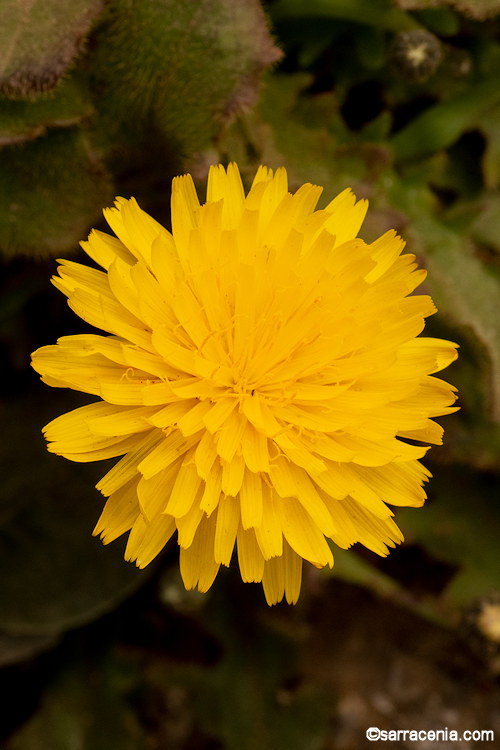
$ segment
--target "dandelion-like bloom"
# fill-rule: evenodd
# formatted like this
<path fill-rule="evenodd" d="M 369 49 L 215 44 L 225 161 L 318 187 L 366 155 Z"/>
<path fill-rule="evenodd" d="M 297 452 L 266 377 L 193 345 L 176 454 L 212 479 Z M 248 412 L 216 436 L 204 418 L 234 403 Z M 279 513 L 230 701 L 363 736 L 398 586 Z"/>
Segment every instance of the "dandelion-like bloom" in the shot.
<path fill-rule="evenodd" d="M 104 271 L 64 259 L 53 282 L 81 318 L 110 335 L 69 335 L 33 353 L 33 365 L 46 384 L 92 393 L 100 400 L 58 417 L 44 428 L 50 451 L 80 463 L 123 456 L 96 486 L 108 499 L 94 532 L 106 543 L 129 531 L 126 559 L 146 567 L 176 532 L 180 551 L 180 571 L 186 587 L 207 591 L 222 565 L 229 566 L 235 547 L 243 581 L 262 582 L 268 604 L 298 600 L 303 559 L 320 568 L 334 565 L 328 540 L 345 549 L 358 542 L 382 556 L 403 539 L 388 506 L 422 506 L 425 496 L 423 485 L 431 474 L 419 461 L 429 447 L 417 443 L 442 443 L 442 428 L 431 418 L 454 411 L 455 388 L 432 375 L 457 358 L 455 343 L 421 336 L 425 318 L 436 311 L 430 296 L 410 294 L 426 278 L 393 230 L 368 245 L 357 237 L 368 205 L 346 189 L 322 210 L 314 210 L 322 188 L 307 183 L 290 195 L 285 170 L 260 167 L 246 198 L 237 166 L 210 169 L 206 204 L 200 205 L 190 175 L 175 178 L 172 187 L 172 234 L 129 200 L 120 199 L 103 213 L 117 238 L 94 230 L 82 247 Z"/>

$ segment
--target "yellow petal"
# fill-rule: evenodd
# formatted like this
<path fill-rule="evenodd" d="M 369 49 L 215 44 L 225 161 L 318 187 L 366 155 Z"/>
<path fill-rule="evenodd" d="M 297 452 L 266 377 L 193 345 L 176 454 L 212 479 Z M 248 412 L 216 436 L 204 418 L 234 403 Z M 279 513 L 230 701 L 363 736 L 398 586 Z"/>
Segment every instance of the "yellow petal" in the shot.
<path fill-rule="evenodd" d="M 289 546 L 285 541 L 282 556 L 265 561 L 262 581 L 267 603 L 271 606 L 280 602 L 285 594 L 288 605 L 297 603 L 301 585 L 302 560 Z"/>
<path fill-rule="evenodd" d="M 285 569 L 283 558 L 280 556 L 266 560 L 264 564 L 264 569 L 262 579 L 263 588 L 267 604 L 270 606 L 277 604 L 282 600 L 285 592 Z"/>
<path fill-rule="evenodd" d="M 130 530 L 138 517 L 140 513 L 139 505 L 137 495 L 137 478 L 134 478 L 111 494 L 105 505 L 102 513 L 93 532 L 94 536 L 100 535 L 104 545 L 113 541 L 124 533 Z"/>
<path fill-rule="evenodd" d="M 194 398 L 190 400 L 177 400 L 169 404 L 162 409 L 155 409 L 154 413 L 148 418 L 148 422 L 153 425 L 160 428 L 166 428 L 178 424 L 179 421 L 188 414 L 193 407 L 198 403 Z M 187 435 L 184 431 L 182 435 Z"/>
<path fill-rule="evenodd" d="M 284 566 L 285 588 L 285 596 L 288 604 L 295 604 L 298 600 L 300 592 L 302 579 L 302 558 L 295 553 L 285 541 L 283 558 Z"/>
<path fill-rule="evenodd" d="M 385 272 L 391 267 L 400 254 L 405 244 L 403 240 L 398 236 L 394 230 L 390 230 L 373 242 L 369 247 L 371 256 L 376 262 L 376 267 L 365 276 L 366 281 L 371 284 L 375 282 L 382 277 Z"/>
<path fill-rule="evenodd" d="M 49 444 L 47 449 L 51 452 L 64 457 L 75 462 L 84 462 L 101 460 L 121 456 L 132 450 L 136 447 L 138 440 L 137 435 L 130 435 L 123 438 L 106 437 L 102 438 L 91 437 L 87 440 L 66 442 L 58 441 Z"/>
<path fill-rule="evenodd" d="M 210 167 L 208 178 L 207 191 L 207 202 L 215 202 L 223 199 L 224 212 L 223 213 L 223 226 L 229 228 L 234 228 L 238 223 L 240 219 L 244 202 L 244 192 L 238 168 L 235 163 L 230 163 L 226 171 L 222 165 L 214 166 Z"/>
<path fill-rule="evenodd" d="M 178 427 L 185 436 L 191 435 L 205 428 L 204 417 L 210 411 L 211 407 L 210 401 L 198 401 L 194 399 L 186 402 L 190 407 L 177 421 Z M 206 440 L 213 444 L 213 440 L 209 435 Z"/>
<path fill-rule="evenodd" d="M 270 465 L 269 476 L 276 490 L 282 498 L 290 497 L 296 497 L 324 535 L 330 536 L 335 530 L 335 525 L 329 512 L 308 475 L 305 471 L 297 467 L 280 457 Z"/>
<path fill-rule="evenodd" d="M 318 567 L 333 566 L 333 556 L 323 534 L 296 498 L 283 498 L 277 497 L 277 507 L 283 533 L 288 543 L 295 552 Z"/>
<path fill-rule="evenodd" d="M 237 549 L 239 566 L 242 579 L 245 582 L 261 582 L 264 570 L 264 559 L 256 538 L 254 529 L 249 529 L 245 530 L 241 525 L 237 534 Z"/>
<path fill-rule="evenodd" d="M 148 479 L 141 477 L 137 488 L 138 498 L 142 516 L 147 523 L 154 523 L 155 519 L 165 512 L 165 507 L 170 496 L 179 471 L 183 459 L 178 459 L 173 464 Z"/>
<path fill-rule="evenodd" d="M 136 260 L 134 256 L 129 252 L 124 244 L 119 239 L 98 230 L 93 229 L 90 234 L 88 240 L 80 242 L 81 246 L 90 258 L 107 270 L 116 257 L 119 257 L 130 265 L 134 264 Z"/>
<path fill-rule="evenodd" d="M 185 175 L 181 177 L 176 177 L 172 182 L 171 214 L 172 228 L 172 232 L 180 262 L 185 271 L 189 269 L 189 241 L 191 230 L 196 227 L 199 210 L 199 203 L 193 181 L 190 175 Z"/>
<path fill-rule="evenodd" d="M 236 399 L 222 398 L 212 405 L 210 409 L 203 418 L 203 422 L 211 434 L 215 433 L 228 418 L 236 406 Z"/>
<path fill-rule="evenodd" d="M 142 320 L 142 313 L 139 300 L 139 293 L 132 279 L 131 266 L 119 258 L 116 258 L 110 266 L 108 270 L 108 279 L 111 292 L 118 302 L 138 320 Z"/>
<path fill-rule="evenodd" d="M 247 422 L 244 416 L 236 411 L 233 411 L 225 421 L 221 427 L 218 437 L 217 444 L 217 452 L 221 458 L 228 462 L 232 461 L 237 450 L 240 446 L 242 438 Z"/>
<path fill-rule="evenodd" d="M 308 450 L 307 450 L 299 439 L 289 431 L 288 433 L 275 436 L 274 441 L 291 461 L 305 469 L 313 477 L 325 470 L 326 466 L 324 461 L 315 456 Z"/>
<path fill-rule="evenodd" d="M 169 516 L 161 516 L 156 518 L 148 525 L 143 526 L 143 518 L 140 519 L 137 528 L 132 529 L 125 553 L 125 559 L 129 561 L 135 561 L 137 566 L 141 569 L 145 567 L 160 553 L 172 536 L 176 528 L 175 523 L 173 518 Z"/>
<path fill-rule="evenodd" d="M 235 542 L 240 519 L 239 502 L 233 497 L 223 495 L 219 502 L 217 510 L 216 530 L 214 548 L 214 555 L 216 562 L 229 566 Z"/>
<path fill-rule="evenodd" d="M 266 436 L 255 428 L 251 423 L 247 422 L 241 437 L 242 454 L 246 465 L 250 471 L 255 473 L 268 471 L 269 466 L 268 441 Z"/>
<path fill-rule="evenodd" d="M 365 469 L 361 467 L 358 469 L 360 481 L 368 487 L 372 488 L 384 502 L 398 506 L 421 507 L 426 499 L 426 494 L 422 486 L 431 476 L 429 471 L 417 461 L 393 463 L 384 467 L 372 469 Z"/>
<path fill-rule="evenodd" d="M 282 525 L 278 509 L 278 498 L 273 490 L 264 483 L 262 485 L 262 517 L 261 524 L 254 529 L 259 547 L 265 560 L 281 555 L 283 551 L 283 538 Z"/>
<path fill-rule="evenodd" d="M 149 264 L 151 260 L 151 246 L 156 237 L 167 232 L 164 228 L 150 216 L 139 208 L 134 198 L 127 200 L 118 197 L 113 208 L 103 209 L 104 217 L 117 236 L 137 259 L 143 259 Z"/>
<path fill-rule="evenodd" d="M 387 556 L 388 552 L 388 546 L 393 547 L 398 543 L 403 542 L 403 535 L 397 526 L 391 518 L 382 519 L 378 518 L 354 500 L 348 497 L 340 502 L 353 520 L 358 534 L 358 541 L 369 549 L 382 556 Z"/>
<path fill-rule="evenodd" d="M 151 477 L 159 471 L 167 467 L 179 457 L 185 454 L 194 443 L 193 438 L 186 438 L 181 434 L 179 430 L 175 430 L 169 435 L 165 435 L 163 439 L 138 465 L 138 470 L 147 478 Z"/>
<path fill-rule="evenodd" d="M 151 349 L 151 334 L 146 325 L 135 317 L 112 296 L 105 294 L 94 295 L 79 287 L 70 296 L 68 304 L 77 315 L 93 326 L 117 335 L 147 349 Z"/>
<path fill-rule="evenodd" d="M 331 215 L 325 224 L 326 229 L 336 236 L 336 245 L 339 246 L 346 242 L 355 238 L 359 231 L 364 220 L 368 207 L 368 202 L 365 200 L 361 200 L 356 203 L 356 198 L 350 189 L 346 189 L 341 193 L 332 201 L 328 205 L 325 210 Z"/>
<path fill-rule="evenodd" d="M 199 500 L 197 497 L 190 511 L 183 517 L 175 519 L 175 521 L 178 531 L 178 543 L 181 548 L 189 548 L 193 542 L 194 536 L 202 519 L 205 515 L 202 509 L 201 509 Z M 201 500 L 201 489 L 198 496 Z"/>
<path fill-rule="evenodd" d="M 198 474 L 194 460 L 194 450 L 192 447 L 186 454 L 178 471 L 172 491 L 165 508 L 165 513 L 177 518 L 184 516 L 188 513 L 192 506 L 202 482 L 201 478 Z"/>
<path fill-rule="evenodd" d="M 209 516 L 217 506 L 221 496 L 222 474 L 222 468 L 220 462 L 216 461 L 212 467 L 207 477 L 204 492 L 200 504 L 200 508 Z"/>
<path fill-rule="evenodd" d="M 198 527 L 192 545 L 186 549 L 182 547 L 180 551 L 180 571 L 186 589 L 193 589 L 197 586 L 200 592 L 206 592 L 212 584 L 218 572 L 220 564 L 215 561 L 214 552 L 216 521 L 216 514 L 208 518 L 204 516 Z"/>
<path fill-rule="evenodd" d="M 260 474 L 253 472 L 246 467 L 239 495 L 241 508 L 241 522 L 244 530 L 261 525 L 263 513 L 263 492 Z"/>
<path fill-rule="evenodd" d="M 118 405 L 103 404 L 102 402 L 101 407 L 107 407 L 106 411 L 102 410 L 101 414 L 91 417 L 86 420 L 90 430 L 94 433 L 100 435 L 124 435 L 132 433 L 139 433 L 151 430 L 151 423 L 150 418 L 157 410 L 153 407 L 137 407 L 129 408 Z"/>
<path fill-rule="evenodd" d="M 138 440 L 134 448 L 125 455 L 106 473 L 98 483 L 96 487 L 103 495 L 107 496 L 114 492 L 127 482 L 138 474 L 138 464 L 156 447 L 163 441 L 163 434 L 158 430 L 152 430 L 146 436 Z"/>
<path fill-rule="evenodd" d="M 222 491 L 226 494 L 236 497 L 240 491 L 242 485 L 245 469 L 245 464 L 242 457 L 239 455 L 235 455 L 231 461 L 221 461 L 222 467 Z"/>
<path fill-rule="evenodd" d="M 207 480 L 217 455 L 217 451 L 214 437 L 207 432 L 204 432 L 196 447 L 195 454 L 195 460 L 198 473 L 205 480 Z"/>

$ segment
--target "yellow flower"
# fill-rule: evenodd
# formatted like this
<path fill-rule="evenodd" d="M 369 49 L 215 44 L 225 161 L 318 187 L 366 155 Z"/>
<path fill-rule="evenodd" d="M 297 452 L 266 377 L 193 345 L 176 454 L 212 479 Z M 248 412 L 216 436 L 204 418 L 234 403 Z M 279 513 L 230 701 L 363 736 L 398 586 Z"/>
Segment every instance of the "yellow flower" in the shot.
<path fill-rule="evenodd" d="M 344 549 L 358 542 L 382 556 L 403 539 L 388 506 L 421 506 L 426 496 L 422 486 L 431 474 L 419 461 L 429 448 L 415 443 L 442 443 L 442 428 L 431 419 L 454 411 L 455 388 L 432 375 L 457 358 L 455 343 L 421 336 L 425 318 L 436 311 L 430 296 L 410 294 L 426 278 L 393 230 L 368 245 L 357 237 L 368 205 L 346 189 L 322 210 L 314 210 L 322 188 L 306 183 L 294 195 L 288 192 L 286 170 L 260 167 L 246 198 L 237 166 L 210 169 L 206 203 L 201 207 L 189 174 L 172 181 L 172 234 L 139 208 L 135 200 L 116 199 L 115 207 L 103 212 L 117 238 L 94 230 L 82 247 L 104 271 L 63 260 L 53 281 L 78 316 L 110 335 L 69 335 L 33 353 L 33 366 L 47 385 L 70 388 L 99 396 L 99 401 L 58 417 L 44 428 L 50 451 L 79 462 L 123 456 L 96 486 L 108 499 L 95 530 L 105 544 L 130 531 L 125 558 L 146 567 L 177 531 L 181 574 L 186 588 L 209 589 L 221 565 L 229 566 L 235 545 L 243 581 L 262 582 L 268 603 L 297 602 L 303 559 L 320 568 L 334 563 L 328 539 Z"/>

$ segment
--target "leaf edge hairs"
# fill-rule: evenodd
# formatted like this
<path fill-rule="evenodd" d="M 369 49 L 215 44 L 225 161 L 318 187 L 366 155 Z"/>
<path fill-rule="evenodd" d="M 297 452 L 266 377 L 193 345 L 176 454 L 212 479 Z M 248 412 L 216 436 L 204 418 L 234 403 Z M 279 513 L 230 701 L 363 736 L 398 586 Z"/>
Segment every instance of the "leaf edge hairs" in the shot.
<path fill-rule="evenodd" d="M 103 213 L 116 237 L 94 230 L 81 247 L 102 270 L 63 259 L 53 282 L 79 317 L 107 333 L 66 336 L 32 353 L 32 365 L 46 384 L 91 393 L 99 400 L 54 419 L 43 429 L 50 451 L 74 461 L 85 462 L 123 456 L 96 486 L 108 500 L 94 531 L 106 544 L 129 532 L 125 558 L 143 568 L 152 561 L 176 532 L 180 551 L 180 570 L 186 589 L 209 590 L 221 565 L 229 566 L 235 546 L 242 580 L 262 583 L 267 603 L 298 601 L 304 560 L 319 568 L 334 565 L 330 541 L 344 549 L 358 542 L 382 556 L 403 539 L 388 505 L 420 507 L 427 498 L 423 486 L 432 474 L 419 462 L 431 444 L 441 444 L 443 429 L 432 419 L 455 411 L 456 388 L 433 376 L 457 358 L 457 345 L 445 340 L 420 336 L 427 317 L 437 311 L 429 295 L 412 294 L 426 277 L 393 229 L 368 245 L 357 236 L 368 207 L 347 188 L 321 210 L 314 210 L 322 188 L 306 183 L 291 195 L 285 169 L 259 168 L 247 196 L 236 164 L 210 168 L 206 202 L 201 206 L 190 174 L 172 180 L 172 234 L 142 210 L 134 199 L 119 198 Z"/>

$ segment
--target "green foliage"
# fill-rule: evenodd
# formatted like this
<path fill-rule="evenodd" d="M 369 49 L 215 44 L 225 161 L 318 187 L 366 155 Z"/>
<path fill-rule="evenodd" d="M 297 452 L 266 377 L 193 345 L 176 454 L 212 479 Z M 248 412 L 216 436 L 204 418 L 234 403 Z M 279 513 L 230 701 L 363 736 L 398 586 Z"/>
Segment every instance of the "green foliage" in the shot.
<path fill-rule="evenodd" d="M 484 391 L 488 396 L 491 417 L 496 422 L 500 422 L 500 277 L 475 255 L 473 243 L 458 232 L 440 222 L 432 209 L 427 191 L 408 180 L 405 190 L 400 181 L 395 180 L 389 192 L 389 199 L 409 216 L 413 227 L 410 231 L 414 249 L 425 256 L 429 272 L 428 283 L 433 291 L 442 311 L 453 325 L 467 335 L 469 331 L 475 336 L 488 354 L 488 370 L 482 383 Z"/>
<path fill-rule="evenodd" d="M 100 750 L 146 750 L 151 747 L 222 747 L 226 750 L 322 750 L 327 729 L 328 702 L 315 684 L 309 683 L 297 686 L 292 682 L 299 668 L 296 657 L 296 641 L 259 621 L 251 611 L 242 619 L 240 608 L 222 607 L 219 599 L 217 608 L 203 609 L 203 627 L 197 638 L 210 638 L 224 652 L 214 665 L 199 663 L 194 652 L 185 660 L 173 660 L 167 655 L 176 648 L 165 644 L 164 653 L 154 656 L 146 651 L 106 650 L 102 643 L 97 654 L 85 662 L 78 660 L 59 674 L 49 687 L 39 711 L 6 746 L 6 750 L 34 750 L 39 747 L 66 750 L 68 744 Z M 175 612 L 169 612 L 170 618 L 175 622 Z"/>
<path fill-rule="evenodd" d="M 102 9 L 104 0 L 32 0 L 28 3 L 24 0 L 3 0 L 2 5 L 2 22 L 0 26 L 0 94 L 18 98 L 33 97 L 42 92 L 52 89 L 76 58 L 82 49 L 84 41 L 93 21 Z"/>
<path fill-rule="evenodd" d="M 285 18 L 300 18 L 316 16 L 321 18 L 340 19 L 396 31 L 408 30 L 417 26 L 417 24 L 410 15 L 404 13 L 395 8 L 390 0 L 379 0 L 375 3 L 370 0 L 308 0 L 307 4 L 301 0 L 277 0 L 272 10 L 274 18 L 278 20 Z"/>
<path fill-rule="evenodd" d="M 444 8 L 449 7 L 480 21 L 496 16 L 499 12 L 499 7 L 498 0 L 439 0 L 439 4 L 434 0 L 396 0 L 398 5 L 404 9 L 413 10 L 424 9 L 422 10 L 430 9 L 434 10 L 437 3 Z"/>
<path fill-rule="evenodd" d="M 480 72 L 475 80 L 470 80 L 465 90 L 458 95 L 448 98 L 444 91 L 444 100 L 433 106 L 429 107 L 413 119 L 390 140 L 396 161 L 419 158 L 446 149 L 456 142 L 460 135 L 475 128 L 481 128 L 485 115 L 500 103 L 500 94 L 498 84 L 498 76 L 500 68 L 500 49 L 497 44 L 492 44 L 488 50 L 489 54 L 483 54 L 478 62 L 486 66 L 486 70 Z"/>
<path fill-rule="evenodd" d="M 204 0 L 198 3 L 174 0 L 113 0 L 105 4 L 101 0 L 64 3 L 59 1 L 26 3 L 10 0 L 2 11 L 0 49 L 5 50 L 0 68 L 0 127 L 0 250 L 9 256 L 16 254 L 34 255 L 63 253 L 75 247 L 117 192 L 127 192 L 128 175 L 150 168 L 149 183 L 167 182 L 194 153 L 209 146 L 224 125 L 255 101 L 261 72 L 281 57 L 268 32 L 266 19 L 258 0 Z M 135 188 L 141 201 L 154 191 L 145 183 Z"/>
<path fill-rule="evenodd" d="M 127 669 L 127 664 L 107 654 L 107 659 L 97 664 L 93 658 L 86 663 L 79 661 L 61 673 L 46 692 L 40 709 L 26 725 L 7 742 L 5 750 L 40 750 L 45 747 L 54 750 L 65 750 L 69 747 L 91 748 L 95 750 L 146 750 L 146 746 L 127 699 L 133 687 L 132 679 L 140 676 Z"/>
<path fill-rule="evenodd" d="M 398 509 L 397 521 L 405 536 L 405 546 L 392 553 L 393 557 L 385 559 L 358 555 L 356 550 L 336 551 L 334 570 L 328 574 L 367 587 L 385 599 L 389 599 L 413 610 L 419 614 L 450 625 L 458 622 L 460 612 L 498 588 L 498 554 L 497 541 L 500 530 L 500 514 L 492 501 L 497 492 L 497 480 L 492 475 L 478 475 L 463 467 L 437 465 L 429 489 L 429 499 L 424 510 Z M 418 550 L 420 569 L 416 572 L 405 566 L 404 552 L 408 549 Z M 446 573 L 441 584 L 436 584 L 436 574 L 444 568 Z M 497 457 L 500 444 L 497 437 L 496 453 Z M 417 583 L 411 580 L 416 575 Z M 400 565 L 395 562 L 399 557 Z"/>
<path fill-rule="evenodd" d="M 124 598 L 132 593 L 147 578 L 136 569 L 123 563 L 123 548 L 108 549 L 90 535 L 103 504 L 102 496 L 93 488 L 103 467 L 72 466 L 46 454 L 40 432 L 41 426 L 53 415 L 54 403 L 42 405 L 39 392 L 21 403 L 13 402 L 2 404 L 2 426 L 9 438 L 1 443 L 0 464 L 8 469 L 3 479 L 0 497 L 0 558 L 9 561 L 3 571 L 0 592 L 0 637 L 6 641 L 2 659 L 15 660 L 31 649 L 44 648 L 65 630 L 82 625 L 111 610 Z M 76 406 L 77 399 L 69 397 L 68 408 Z"/>
<path fill-rule="evenodd" d="M 293 641 L 258 624 L 250 613 L 246 621 L 241 616 L 241 609 L 227 605 L 223 608 L 219 599 L 217 611 L 205 612 L 204 622 L 220 637 L 225 652 L 219 662 L 210 669 L 193 668 L 177 674 L 178 684 L 186 686 L 193 697 L 193 710 L 203 730 L 208 736 L 217 738 L 227 750 L 274 750 L 281 747 L 290 750 L 320 750 L 325 732 L 326 706 L 314 686 L 288 692 L 286 688 L 298 666 L 294 660 Z M 165 676 L 158 671 L 156 677 L 165 683 Z"/>
<path fill-rule="evenodd" d="M 52 128 L 34 140 L 22 144 L 6 147 L 0 151 L 0 245 L 7 256 L 20 252 L 38 257 L 59 254 L 76 245 L 86 234 L 89 224 L 99 220 L 103 206 L 112 202 L 113 194 L 110 177 L 93 150 L 87 135 L 77 127 Z"/>
<path fill-rule="evenodd" d="M 37 138 L 52 128 L 64 128 L 76 125 L 92 115 L 94 111 L 87 88 L 75 78 L 68 78 L 62 80 L 53 91 L 44 96 L 39 96 L 35 101 L 21 100 L 4 100 L 0 107 L 0 146 L 8 146 Z"/>
<path fill-rule="evenodd" d="M 279 58 L 279 52 L 272 44 L 261 9 L 257 2 L 225 0 L 204 0 L 198 3 L 186 2 L 129 2 L 125 0 L 114 0 L 109 6 L 106 18 L 95 36 L 96 48 L 89 63 L 96 89 L 99 93 L 98 108 L 103 118 L 103 125 L 111 141 L 119 137 L 122 130 L 135 139 L 144 132 L 158 131 L 165 137 L 168 144 L 186 157 L 194 151 L 207 146 L 222 124 L 255 100 L 260 71 Z"/>
<path fill-rule="evenodd" d="M 495 477 L 475 474 L 467 469 L 445 467 L 437 467 L 429 489 L 430 500 L 424 512 L 419 513 L 403 510 L 399 516 L 400 523 L 405 530 L 407 542 L 424 546 L 430 556 L 437 560 L 452 565 L 456 571 L 451 577 L 442 595 L 443 600 L 454 607 L 452 611 L 457 611 L 498 588 L 498 573 L 499 569 L 498 540 L 500 529 L 500 515 L 494 501 L 497 491 L 498 482 Z"/>

